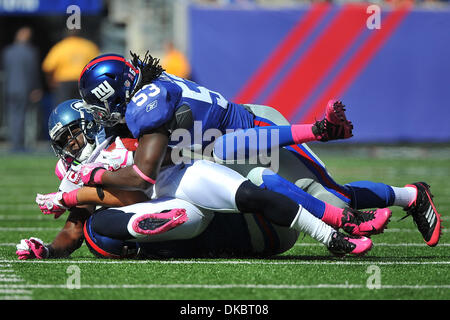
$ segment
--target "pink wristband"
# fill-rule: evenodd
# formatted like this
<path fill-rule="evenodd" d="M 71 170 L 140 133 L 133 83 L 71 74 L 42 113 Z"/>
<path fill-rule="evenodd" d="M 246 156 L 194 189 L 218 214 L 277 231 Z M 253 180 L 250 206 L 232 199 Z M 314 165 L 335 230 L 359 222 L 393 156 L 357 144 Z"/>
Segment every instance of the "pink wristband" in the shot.
<path fill-rule="evenodd" d="M 78 204 L 77 198 L 77 194 L 79 189 L 76 189 L 67 193 L 63 193 L 62 198 L 63 201 L 65 206 L 69 208 L 74 207 Z"/>
<path fill-rule="evenodd" d="M 95 184 L 101 185 L 102 183 L 102 181 L 101 181 L 103 173 L 107 170 L 106 169 L 102 169 L 104 168 L 97 170 L 94 175 L 94 179 L 93 180 Z"/>
<path fill-rule="evenodd" d="M 136 165 L 133 165 L 132 167 L 139 176 L 144 180 L 152 184 L 155 184 L 156 183 L 155 180 L 152 179 L 147 176 L 143 173 L 140 170 Z"/>

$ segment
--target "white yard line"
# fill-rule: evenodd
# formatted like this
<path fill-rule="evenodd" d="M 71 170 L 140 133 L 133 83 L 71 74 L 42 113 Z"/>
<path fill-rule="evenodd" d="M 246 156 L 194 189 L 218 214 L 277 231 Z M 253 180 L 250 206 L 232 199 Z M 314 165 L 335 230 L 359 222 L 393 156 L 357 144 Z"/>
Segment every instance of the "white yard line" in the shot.
<path fill-rule="evenodd" d="M 398 228 L 388 228 L 384 230 L 384 233 L 392 233 L 409 232 L 420 232 L 416 229 Z M 442 228 L 442 233 L 446 233 L 450 231 L 450 229 L 446 228 Z"/>
<path fill-rule="evenodd" d="M 378 243 L 374 242 L 374 246 L 377 247 L 427 247 L 429 246 L 425 243 Z M 322 247 L 325 245 L 318 243 L 300 243 L 302 242 L 294 244 L 294 246 L 307 247 Z M 0 243 L 0 247 L 14 247 L 19 243 Z M 450 243 L 439 243 L 437 247 L 450 247 Z"/>
<path fill-rule="evenodd" d="M 36 209 L 37 211 L 38 207 L 37 204 L 32 203 L 28 203 L 26 204 L 0 204 L 0 210 L 29 210 Z M 12 213 L 11 215 L 13 215 Z"/>
<path fill-rule="evenodd" d="M 35 220 L 39 221 L 49 219 L 50 217 L 49 215 L 45 215 L 37 212 L 34 216 L 34 214 L 26 215 L 17 215 L 13 214 L 5 215 L 0 215 L 0 221 L 14 221 L 31 220 Z"/>
<path fill-rule="evenodd" d="M 58 231 L 62 229 L 60 228 L 42 227 L 0 227 L 0 231 L 32 231 L 30 232 L 37 231 Z"/>
<path fill-rule="evenodd" d="M 193 264 L 223 264 L 236 265 L 240 264 L 253 265 L 450 265 L 450 261 L 368 261 L 316 261 L 312 260 L 302 261 L 278 261 L 256 260 L 219 260 L 215 261 L 197 260 L 74 260 L 70 260 L 57 259 L 53 260 L 0 260 L 0 263 L 12 263 L 51 264 L 131 264 Z"/>
<path fill-rule="evenodd" d="M 117 285 L 102 284 L 92 285 L 80 285 L 79 289 L 233 289 L 237 288 L 242 289 L 301 289 L 356 289 L 368 288 L 364 285 L 358 284 L 346 284 L 328 284 L 306 285 L 297 285 L 261 284 L 219 284 L 215 285 L 191 284 L 143 284 L 131 285 L 127 284 Z M 43 284 L 24 284 L 22 285 L 0 285 L 0 289 L 5 289 L 9 290 L 14 289 L 68 289 L 67 285 Z M 381 285 L 379 289 L 375 289 L 373 290 L 386 289 L 450 289 L 450 285 L 443 284 L 445 285 Z M 77 289 L 69 289 L 73 290 Z"/>
<path fill-rule="evenodd" d="M 44 227 L 0 227 L 0 231 L 58 231 L 62 229 L 60 228 Z M 413 232 L 418 232 L 418 230 L 417 229 L 397 228 L 392 228 L 390 229 L 385 229 L 384 233 L 400 233 L 404 232 L 408 233 Z M 450 232 L 450 228 L 443 228 L 441 232 L 446 233 Z"/>
<path fill-rule="evenodd" d="M 44 220 L 49 218 L 49 216 L 44 214 L 40 213 L 36 204 L 28 204 L 10 205 L 0 204 L 0 210 L 14 209 L 17 210 L 25 210 L 36 209 L 36 214 L 13 214 L 15 213 L 7 214 L 0 214 L 0 221 L 3 220 L 20 220 L 24 219 L 33 220 Z M 450 221 L 450 216 L 442 216 L 441 214 L 441 219 L 444 221 Z"/>
<path fill-rule="evenodd" d="M 425 243 L 379 243 L 373 242 L 374 247 L 427 247 L 429 246 Z M 322 247 L 325 245 L 318 243 L 297 243 L 293 245 L 295 246 L 308 247 Z M 438 247 L 449 247 L 450 243 L 440 243 L 439 242 Z M 2 245 L 1 243 L 0 246 Z"/>
<path fill-rule="evenodd" d="M 11 264 L 1 265 L 0 271 L 0 300 L 32 300 L 32 291 L 28 290 L 14 290 L 17 289 L 8 287 L 14 285 L 10 283 L 24 282 L 24 279 L 15 274 Z"/>

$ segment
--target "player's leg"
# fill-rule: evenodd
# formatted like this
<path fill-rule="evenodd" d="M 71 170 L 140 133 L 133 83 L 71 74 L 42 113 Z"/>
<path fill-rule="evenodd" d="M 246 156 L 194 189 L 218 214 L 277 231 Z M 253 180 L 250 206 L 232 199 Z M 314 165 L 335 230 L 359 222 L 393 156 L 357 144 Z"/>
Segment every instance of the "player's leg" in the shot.
<path fill-rule="evenodd" d="M 255 163 L 242 165 L 228 162 L 225 165 L 237 171 L 246 176 L 253 167 L 260 166 L 267 167 L 289 181 L 295 184 L 321 200 L 339 207 L 343 208 L 349 205 L 351 198 L 346 188 L 336 182 L 327 171 L 325 165 L 315 153 L 304 143 L 302 144 L 294 144 L 281 148 L 277 159 L 273 159 L 272 163 L 268 164 L 259 162 Z M 255 116 L 254 121 L 255 127 L 280 126 L 289 126 L 289 123 L 280 112 L 273 108 L 268 106 L 256 105 L 245 105 Z M 276 162 L 274 166 L 273 162 Z"/>
<path fill-rule="evenodd" d="M 430 186 L 424 182 L 418 182 L 400 187 L 391 186 L 383 183 L 377 183 L 369 181 L 358 181 L 350 183 L 344 186 L 352 193 L 352 206 L 356 208 L 366 208 L 394 206 L 398 206 L 408 213 L 406 215 L 411 215 L 419 231 L 428 245 L 433 246 L 437 245 L 441 234 L 441 217 L 437 210 L 433 200 L 433 196 L 430 191 Z"/>
<path fill-rule="evenodd" d="M 265 188 L 283 194 L 300 204 L 315 216 L 331 226 L 335 228 L 342 228 L 347 232 L 354 235 L 370 235 L 382 232 L 388 223 L 391 213 L 389 209 L 381 209 L 366 211 L 359 211 L 349 208 L 339 208 L 322 201 L 312 196 L 294 184 L 290 182 L 266 168 L 259 167 L 251 170 L 248 177 L 253 183 L 261 188 Z"/>
<path fill-rule="evenodd" d="M 371 239 L 364 237 L 347 237 L 342 234 L 310 213 L 310 212 L 285 195 L 265 189 L 260 188 L 248 180 L 240 185 L 236 193 L 236 205 L 241 212 L 259 213 L 273 223 L 282 227 L 288 227 L 299 232 L 304 232 L 309 235 L 314 239 L 325 245 L 329 249 L 336 254 L 344 254 L 349 253 L 357 255 L 364 254 L 370 250 L 372 246 Z"/>
<path fill-rule="evenodd" d="M 257 126 L 240 130 L 225 134 L 217 139 L 214 146 L 214 157 L 224 161 L 248 159 L 253 155 L 257 155 L 261 153 L 287 146 L 300 144 L 313 141 L 326 141 L 340 139 L 346 139 L 352 136 L 353 124 L 345 118 L 345 109 L 342 103 L 330 100 L 326 109 L 326 114 L 322 121 L 317 121 L 313 124 L 275 125 L 269 125 Z"/>
<path fill-rule="evenodd" d="M 173 199 L 163 198 L 157 200 L 149 201 L 118 208 L 110 208 L 95 213 L 92 218 L 91 227 L 96 233 L 102 236 L 124 241 L 160 241 L 184 239 L 188 239 L 194 237 L 199 234 L 205 229 L 212 218 L 209 214 L 201 211 L 193 205 L 185 201 L 178 199 Z"/>
<path fill-rule="evenodd" d="M 115 239 L 109 236 L 106 236 L 97 232 L 92 226 L 92 222 L 95 215 L 88 218 L 83 228 L 85 242 L 87 246 L 93 255 L 99 258 L 119 259 L 124 258 L 134 258 L 138 256 L 139 252 L 139 248 L 135 242 L 131 242 L 119 239 Z"/>
<path fill-rule="evenodd" d="M 323 244 L 328 245 L 335 230 L 325 223 L 315 217 L 300 205 L 284 195 L 270 190 L 266 190 L 258 187 L 238 173 L 229 168 L 210 161 L 200 160 L 177 171 L 173 169 L 173 174 L 164 176 L 164 180 L 171 181 L 177 188 L 168 188 L 157 190 L 158 195 L 174 197 L 190 202 L 200 207 L 216 211 L 251 213 L 259 213 L 275 224 L 300 230 L 305 232 Z M 322 210 L 324 206 L 309 206 L 313 210 Z M 322 202 L 305 193 L 305 199 L 310 198 L 322 204 Z"/>

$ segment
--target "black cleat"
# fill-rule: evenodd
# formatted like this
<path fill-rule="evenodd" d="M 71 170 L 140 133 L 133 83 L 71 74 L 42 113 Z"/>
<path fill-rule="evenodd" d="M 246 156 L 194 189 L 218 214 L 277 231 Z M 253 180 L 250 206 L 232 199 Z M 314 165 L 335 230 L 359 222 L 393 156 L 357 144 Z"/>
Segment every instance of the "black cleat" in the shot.
<path fill-rule="evenodd" d="M 353 125 L 351 121 L 348 121 L 345 115 L 345 105 L 343 105 L 341 101 L 329 100 L 326 109 L 326 113 L 324 119 L 315 122 L 312 128 L 313 133 L 319 141 L 325 142 L 330 140 L 345 139 L 352 137 Z"/>
<path fill-rule="evenodd" d="M 437 211 L 433 201 L 433 196 L 430 191 L 430 186 L 424 182 L 417 182 L 404 187 L 411 187 L 416 188 L 417 192 L 416 200 L 408 207 L 404 209 L 407 213 L 407 216 L 412 215 L 413 220 L 428 246 L 434 247 L 438 244 L 442 232 L 441 217 Z"/>
<path fill-rule="evenodd" d="M 341 257 L 345 256 L 346 254 L 350 254 L 358 256 L 362 256 L 372 249 L 373 244 L 370 238 L 365 237 L 347 236 L 339 232 L 334 232 L 332 238 L 329 244 L 328 249 L 332 254 Z"/>

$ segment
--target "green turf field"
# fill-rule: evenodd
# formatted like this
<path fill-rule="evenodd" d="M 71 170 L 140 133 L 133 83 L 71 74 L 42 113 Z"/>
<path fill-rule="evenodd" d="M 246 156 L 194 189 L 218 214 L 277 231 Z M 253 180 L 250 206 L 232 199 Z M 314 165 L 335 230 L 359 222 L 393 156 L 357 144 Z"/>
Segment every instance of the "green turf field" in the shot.
<path fill-rule="evenodd" d="M 209 299 L 252 299 L 288 300 L 293 299 L 450 299 L 450 243 L 447 225 L 450 206 L 450 162 L 447 156 L 426 157 L 427 152 L 418 154 L 416 159 L 405 159 L 400 156 L 387 159 L 382 157 L 372 158 L 363 153 L 356 158 L 349 156 L 358 153 L 350 150 L 343 154 L 334 153 L 320 156 L 337 181 L 341 183 L 357 180 L 373 180 L 401 186 L 407 183 L 424 180 L 431 185 L 438 209 L 443 216 L 444 228 L 440 243 L 435 249 L 427 247 L 410 218 L 398 221 L 404 215 L 402 210 L 394 208 L 391 222 L 385 233 L 374 237 L 374 248 L 364 258 L 348 258 L 342 259 L 331 257 L 326 249 L 302 235 L 295 246 L 283 255 L 264 260 L 254 259 L 238 260 L 208 259 L 150 261 L 112 261 L 95 259 L 84 245 L 68 259 L 60 260 L 18 261 L 15 254 L 15 244 L 23 238 L 34 236 L 50 242 L 64 222 L 64 216 L 56 220 L 51 216 L 42 215 L 34 202 L 36 193 L 54 192 L 58 184 L 54 171 L 55 158 L 50 155 L 38 155 L 26 157 L 0 155 L 1 190 L 0 195 L 0 299 Z M 80 281 L 72 280 L 78 275 Z"/>

